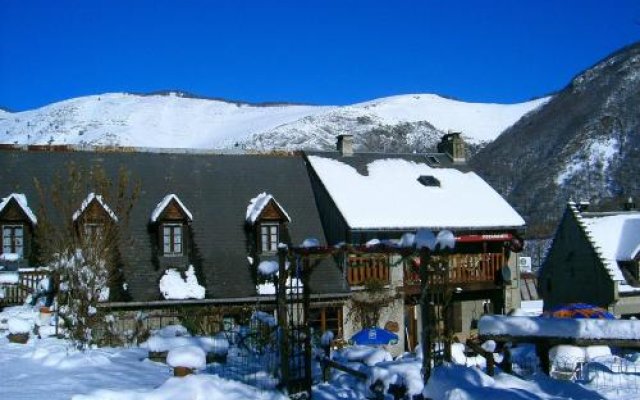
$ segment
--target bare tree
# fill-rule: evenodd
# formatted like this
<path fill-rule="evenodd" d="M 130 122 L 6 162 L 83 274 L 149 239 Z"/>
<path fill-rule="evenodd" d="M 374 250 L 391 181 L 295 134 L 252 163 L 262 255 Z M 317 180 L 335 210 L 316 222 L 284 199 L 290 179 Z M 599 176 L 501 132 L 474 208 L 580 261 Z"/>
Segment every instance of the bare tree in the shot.
<path fill-rule="evenodd" d="M 35 184 L 40 200 L 38 215 L 39 223 L 35 231 L 39 263 L 51 269 L 56 295 L 59 318 L 63 321 L 66 335 L 80 348 L 86 348 L 96 342 L 96 330 L 106 322 L 97 312 L 98 302 L 123 297 L 125 284 L 122 277 L 119 245 L 126 240 L 122 235 L 139 192 L 139 184 L 132 185 L 127 171 L 121 168 L 114 179 L 101 166 L 81 167 L 69 162 L 65 176 L 55 175 L 47 187 L 36 179 Z"/>

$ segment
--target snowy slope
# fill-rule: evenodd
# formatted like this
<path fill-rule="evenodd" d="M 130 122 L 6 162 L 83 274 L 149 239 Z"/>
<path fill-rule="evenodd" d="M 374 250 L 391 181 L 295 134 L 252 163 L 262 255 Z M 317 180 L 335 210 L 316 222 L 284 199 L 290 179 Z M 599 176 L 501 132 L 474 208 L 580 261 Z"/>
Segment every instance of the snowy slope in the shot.
<path fill-rule="evenodd" d="M 367 141 L 365 137 L 405 124 L 411 125 L 403 131 L 409 144 L 428 141 L 430 145 L 443 132 L 450 130 L 462 131 L 471 142 L 492 140 L 526 113 L 546 102 L 548 98 L 512 105 L 468 103 L 446 99 L 435 95 L 407 95 L 395 96 L 347 106 L 272 105 L 266 106 L 187 97 L 177 94 L 144 96 L 120 93 L 110 93 L 72 99 L 48 105 L 38 109 L 15 113 L 0 112 L 0 143 L 27 144 L 63 144 L 222 149 L 240 146 L 247 149 L 298 148 L 326 149 L 333 146 L 337 134 L 348 132 L 356 134 L 356 143 Z"/>

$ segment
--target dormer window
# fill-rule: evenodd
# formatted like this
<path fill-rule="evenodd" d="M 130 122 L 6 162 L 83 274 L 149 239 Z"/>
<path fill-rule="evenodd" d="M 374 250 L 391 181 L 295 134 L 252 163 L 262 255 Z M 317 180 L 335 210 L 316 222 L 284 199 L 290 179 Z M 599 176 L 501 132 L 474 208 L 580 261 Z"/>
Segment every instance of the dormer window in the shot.
<path fill-rule="evenodd" d="M 278 244 L 283 241 L 282 236 L 287 223 L 291 221 L 287 213 L 271 194 L 261 193 L 250 201 L 246 211 L 246 221 L 253 229 L 256 239 L 256 247 L 259 253 L 275 253 L 278 248 Z"/>
<path fill-rule="evenodd" d="M 107 224 L 113 223 L 117 223 L 118 219 L 116 215 L 106 203 L 100 194 L 90 193 L 82 203 L 79 209 L 72 216 L 73 221 L 76 225 L 78 234 L 85 240 L 90 241 L 95 241 L 103 238 Z"/>
<path fill-rule="evenodd" d="M 26 197 L 22 194 L 13 193 L 0 201 L 0 229 L 2 236 L 2 247 L 0 248 L 3 260 L 16 260 L 21 259 L 28 255 L 28 240 L 37 221 L 36 217 L 30 208 L 28 207 Z"/>
<path fill-rule="evenodd" d="M 177 257 L 185 255 L 185 240 L 187 229 L 193 218 L 191 213 L 182 202 L 175 194 L 169 194 L 162 199 L 151 214 L 151 223 L 157 225 L 162 256 L 169 257 Z"/>

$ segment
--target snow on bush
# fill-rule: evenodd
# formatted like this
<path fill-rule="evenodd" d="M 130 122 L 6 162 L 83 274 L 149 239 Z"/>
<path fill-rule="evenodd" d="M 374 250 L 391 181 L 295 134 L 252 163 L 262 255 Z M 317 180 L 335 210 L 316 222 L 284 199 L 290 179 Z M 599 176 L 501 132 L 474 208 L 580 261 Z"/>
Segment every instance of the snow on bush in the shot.
<path fill-rule="evenodd" d="M 269 277 L 273 275 L 277 272 L 278 272 L 279 266 L 278 262 L 274 261 L 261 261 L 258 267 L 258 271 L 262 276 Z"/>
<path fill-rule="evenodd" d="M 28 334 L 33 328 L 33 321 L 26 320 L 21 318 L 10 318 L 8 321 L 8 329 L 11 334 Z"/>
<path fill-rule="evenodd" d="M 318 239 L 312 238 L 306 238 L 302 243 L 300 247 L 305 248 L 311 248 L 320 247 L 320 242 Z"/>
<path fill-rule="evenodd" d="M 381 242 L 379 239 L 375 238 L 373 238 L 365 243 L 366 248 L 373 247 L 377 246 L 381 244 Z"/>
<path fill-rule="evenodd" d="M 100 257 L 100 252 L 96 252 L 91 249 L 83 250 L 78 248 L 61 252 L 55 255 L 53 259 L 48 265 L 51 269 L 58 272 L 60 276 L 60 292 L 57 297 L 60 302 L 59 314 L 68 330 L 66 332 L 71 339 L 75 341 L 77 346 L 85 348 L 93 344 L 94 338 L 93 334 L 97 324 L 101 323 L 92 313 L 99 302 L 108 300 L 109 294 L 109 288 L 110 270 L 105 260 Z"/>
<path fill-rule="evenodd" d="M 344 349 L 340 352 L 340 356 L 351 362 L 361 362 L 369 366 L 375 365 L 381 362 L 390 361 L 393 359 L 390 353 L 381 348 L 378 348 L 366 346 L 360 346 L 356 345 Z"/>
<path fill-rule="evenodd" d="M 205 296 L 205 288 L 199 284 L 193 267 L 191 264 L 186 272 L 186 277 L 183 279 L 180 272 L 175 269 L 167 269 L 164 276 L 160 279 L 159 288 L 165 299 L 203 299 Z"/>
<path fill-rule="evenodd" d="M 414 246 L 415 242 L 415 234 L 411 233 L 406 233 L 401 236 L 401 237 L 399 241 L 398 246 L 404 248 L 409 248 Z"/>
<path fill-rule="evenodd" d="M 368 386 L 380 380 L 384 385 L 385 393 L 388 389 L 390 384 L 401 385 L 406 387 L 409 398 L 421 393 L 424 387 L 421 372 L 421 363 L 414 360 L 399 360 L 401 361 L 379 364 L 371 368 L 368 381 Z"/>
<path fill-rule="evenodd" d="M 427 248 L 434 251 L 436 244 L 436 238 L 434 234 L 431 230 L 427 229 L 421 229 L 416 232 L 415 238 L 415 243 L 417 248 L 419 249 L 423 248 Z"/>
<path fill-rule="evenodd" d="M 167 364 L 172 367 L 182 367 L 194 369 L 203 369 L 206 365 L 206 352 L 197 346 L 182 346 L 171 349 L 168 353 L 167 358 Z"/>

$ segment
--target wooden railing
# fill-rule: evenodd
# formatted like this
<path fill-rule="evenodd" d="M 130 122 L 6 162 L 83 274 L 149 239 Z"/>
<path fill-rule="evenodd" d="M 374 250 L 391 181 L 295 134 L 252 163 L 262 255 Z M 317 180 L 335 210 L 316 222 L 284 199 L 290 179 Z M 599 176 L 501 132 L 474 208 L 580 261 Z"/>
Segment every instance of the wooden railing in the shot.
<path fill-rule="evenodd" d="M 17 284 L 7 284 L 3 285 L 4 297 L 0 299 L 0 305 L 6 306 L 7 305 L 14 305 L 23 304 L 28 296 L 36 291 L 38 283 L 45 277 L 49 276 L 49 272 L 45 271 L 31 270 L 26 271 L 19 271 L 19 278 Z"/>
<path fill-rule="evenodd" d="M 363 285 L 370 280 L 376 280 L 385 284 L 389 282 L 389 266 L 386 256 L 349 256 L 347 260 L 347 280 L 350 286 L 356 286 Z"/>
<path fill-rule="evenodd" d="M 448 256 L 448 275 L 446 278 L 447 284 L 460 284 L 478 282 L 494 282 L 501 269 L 506 263 L 505 255 L 502 253 L 482 253 L 478 254 L 459 254 Z M 404 272 L 404 281 L 405 285 L 420 285 L 420 279 L 418 267 L 411 265 L 406 265 Z M 429 283 L 441 283 L 434 280 Z"/>

